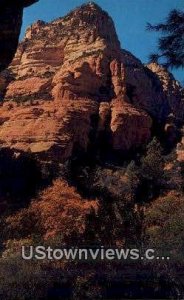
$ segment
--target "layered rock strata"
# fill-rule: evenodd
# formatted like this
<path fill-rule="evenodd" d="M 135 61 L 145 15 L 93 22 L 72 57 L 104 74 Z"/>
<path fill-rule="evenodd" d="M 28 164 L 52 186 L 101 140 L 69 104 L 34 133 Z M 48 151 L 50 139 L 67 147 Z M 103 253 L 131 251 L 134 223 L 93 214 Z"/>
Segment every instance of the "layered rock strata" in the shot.
<path fill-rule="evenodd" d="M 165 85 L 160 75 L 160 71 L 150 66 L 146 67 L 130 53 L 121 49 L 112 19 L 97 4 L 90 3 L 82 6 L 71 12 L 65 17 L 57 19 L 50 23 L 39 21 L 32 25 L 27 31 L 24 39 L 20 44 L 14 59 L 7 72 L 9 80 L 6 90 L 3 106 L 0 110 L 1 119 L 0 138 L 1 146 L 25 152 L 29 151 L 46 158 L 65 160 L 71 157 L 75 149 L 82 149 L 86 152 L 90 145 L 92 132 L 93 139 L 105 135 L 108 131 L 110 147 L 114 150 L 127 151 L 137 148 L 148 142 L 151 136 L 152 120 L 164 123 L 171 112 L 178 118 L 178 111 L 174 104 L 174 100 L 170 95 L 177 98 L 177 107 L 181 107 L 181 100 L 177 94 L 175 80 L 164 73 L 169 83 Z"/>

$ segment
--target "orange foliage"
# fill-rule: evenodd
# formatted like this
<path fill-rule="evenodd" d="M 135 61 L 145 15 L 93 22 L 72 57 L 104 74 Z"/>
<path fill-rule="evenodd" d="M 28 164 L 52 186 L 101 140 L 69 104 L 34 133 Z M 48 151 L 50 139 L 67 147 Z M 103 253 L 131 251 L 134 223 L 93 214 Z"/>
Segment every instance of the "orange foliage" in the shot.
<path fill-rule="evenodd" d="M 86 226 L 86 218 L 89 214 L 93 212 L 97 213 L 98 207 L 98 202 L 95 200 L 90 200 L 84 199 L 79 195 L 74 187 L 69 186 L 67 182 L 60 179 L 58 179 L 53 182 L 53 184 L 40 194 L 39 198 L 33 201 L 32 202 L 29 207 L 20 211 L 13 216 L 7 218 L 7 222 L 9 226 L 10 230 L 15 230 L 20 232 L 20 236 L 22 232 L 22 234 L 41 233 L 45 239 L 59 235 L 66 237 L 73 236 L 73 235 L 77 236 L 84 233 Z"/>

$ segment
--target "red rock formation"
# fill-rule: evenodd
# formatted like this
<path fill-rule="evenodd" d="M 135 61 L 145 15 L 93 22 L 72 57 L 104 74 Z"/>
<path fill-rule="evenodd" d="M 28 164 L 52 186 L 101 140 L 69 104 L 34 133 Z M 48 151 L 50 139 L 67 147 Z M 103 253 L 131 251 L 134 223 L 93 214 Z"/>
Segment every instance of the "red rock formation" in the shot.
<path fill-rule="evenodd" d="M 54 160 L 58 161 L 58 159 L 62 161 L 70 157 L 71 157 L 73 149 L 77 143 L 82 149 L 86 150 L 89 142 L 89 133 L 91 129 L 91 116 L 98 113 L 98 107 L 97 103 L 83 100 L 74 102 L 70 100 L 71 101 L 63 101 L 62 105 L 58 106 L 54 101 L 44 102 L 30 107 L 30 104 L 18 107 L 8 103 L 1 108 L 1 114 L 0 121 L 1 125 L 0 130 L 0 134 L 2 146 L 12 148 L 16 150 L 35 153 L 39 154 L 42 157 L 47 159 L 50 157 Z"/>
<path fill-rule="evenodd" d="M 164 91 L 163 83 L 156 74 L 144 66 L 132 55 L 126 51 L 121 50 L 112 19 L 100 7 L 93 3 L 89 3 L 80 7 L 69 14 L 50 23 L 39 21 L 34 24 L 27 30 L 25 38 L 20 44 L 9 70 L 13 79 L 7 87 L 4 106 L 0 110 L 1 118 L 0 139 L 1 147 L 9 147 L 18 151 L 30 151 L 46 158 L 50 157 L 62 160 L 69 158 L 77 147 L 86 151 L 90 143 L 90 130 L 95 130 L 97 136 L 108 130 L 111 137 L 112 150 L 126 151 L 140 146 L 150 139 L 152 122 L 148 112 L 156 121 L 164 121 L 171 110 L 176 111 L 168 99 L 168 94 Z M 94 114 L 98 124 L 93 124 L 92 119 Z M 16 108 L 15 101 L 20 104 Z"/>
<path fill-rule="evenodd" d="M 127 150 L 131 149 L 134 144 L 137 147 L 142 145 L 146 143 L 150 137 L 150 128 L 152 124 L 151 118 L 143 111 L 134 107 L 130 104 L 124 103 L 118 100 L 112 101 L 112 112 L 111 127 L 113 134 L 113 148 L 117 150 L 123 150 L 121 149 Z"/>
<path fill-rule="evenodd" d="M 9 147 L 19 151 L 30 151 L 45 157 L 51 156 L 61 160 L 69 158 L 76 147 L 87 150 L 90 142 L 89 136 L 92 126 L 91 117 L 95 114 L 99 120 L 96 130 L 101 132 L 105 131 L 106 127 L 110 127 L 112 138 L 112 145 L 115 150 L 128 150 L 148 141 L 150 134 L 151 121 L 146 112 L 136 108 L 127 103 L 125 76 L 125 69 L 121 57 L 121 48 L 115 30 L 113 22 L 106 12 L 102 11 L 96 4 L 90 3 L 75 10 L 65 17 L 55 20 L 49 24 L 39 21 L 31 26 L 27 31 L 24 41 L 20 44 L 15 57 L 9 69 L 14 79 L 8 86 L 5 98 L 5 103 L 1 110 L 1 118 L 0 139 L 2 147 Z M 102 107 L 108 107 L 108 119 L 103 127 Z M 14 100 L 23 105 L 16 107 Z M 42 100 L 51 100 L 46 102 Z"/>
<path fill-rule="evenodd" d="M 182 88 L 179 82 L 175 80 L 172 74 L 162 66 L 157 64 L 158 63 L 152 63 L 147 66 L 151 71 L 157 75 L 162 85 L 164 93 L 168 102 L 170 113 L 171 111 L 177 120 L 183 121 L 184 119 L 184 99 L 182 99 Z"/>

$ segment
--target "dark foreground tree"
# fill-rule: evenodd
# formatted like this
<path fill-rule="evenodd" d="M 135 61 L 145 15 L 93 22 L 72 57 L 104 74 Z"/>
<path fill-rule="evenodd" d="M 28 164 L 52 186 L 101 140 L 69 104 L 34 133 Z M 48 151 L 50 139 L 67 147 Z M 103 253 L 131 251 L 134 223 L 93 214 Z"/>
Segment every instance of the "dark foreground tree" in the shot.
<path fill-rule="evenodd" d="M 161 36 L 158 40 L 158 53 L 150 54 L 150 62 L 157 62 L 161 60 L 162 64 L 168 67 L 175 68 L 184 67 L 184 12 L 179 10 L 175 9 L 171 11 L 166 19 L 165 23 L 161 23 L 156 25 L 147 24 L 147 30 L 160 32 Z"/>

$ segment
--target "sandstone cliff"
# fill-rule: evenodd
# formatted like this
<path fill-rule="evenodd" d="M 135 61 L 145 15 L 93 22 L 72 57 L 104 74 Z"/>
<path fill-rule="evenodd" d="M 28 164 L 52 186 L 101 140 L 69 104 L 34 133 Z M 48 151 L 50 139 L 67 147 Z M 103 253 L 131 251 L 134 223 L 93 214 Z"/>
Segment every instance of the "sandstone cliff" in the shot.
<path fill-rule="evenodd" d="M 1 116 L 0 141 L 2 146 L 25 152 L 29 151 L 47 159 L 49 157 L 64 160 L 70 157 L 76 149 L 88 150 L 93 135 L 93 142 L 108 134 L 110 147 L 114 150 L 125 151 L 141 146 L 147 142 L 151 135 L 152 120 L 164 123 L 171 112 L 178 118 L 179 114 L 178 109 L 181 105 L 180 88 L 172 77 L 164 70 L 164 82 L 158 70 L 146 67 L 130 53 L 121 49 L 112 19 L 97 4 L 89 3 L 78 8 L 70 13 L 65 17 L 57 19 L 50 23 L 39 21 L 34 24 L 27 30 L 25 38 L 20 44 L 14 59 L 7 72 L 8 82 L 3 106 L 0 110 Z M 173 105 L 175 97 L 177 104 Z"/>
<path fill-rule="evenodd" d="M 169 109 L 170 112 L 179 120 L 183 121 L 184 119 L 184 100 L 182 95 L 183 91 L 181 86 L 179 82 L 175 80 L 175 79 L 171 73 L 167 71 L 164 67 L 155 63 L 152 63 L 147 66 L 152 72 L 156 74 L 162 85 L 163 91 L 166 97 L 168 103 Z"/>

